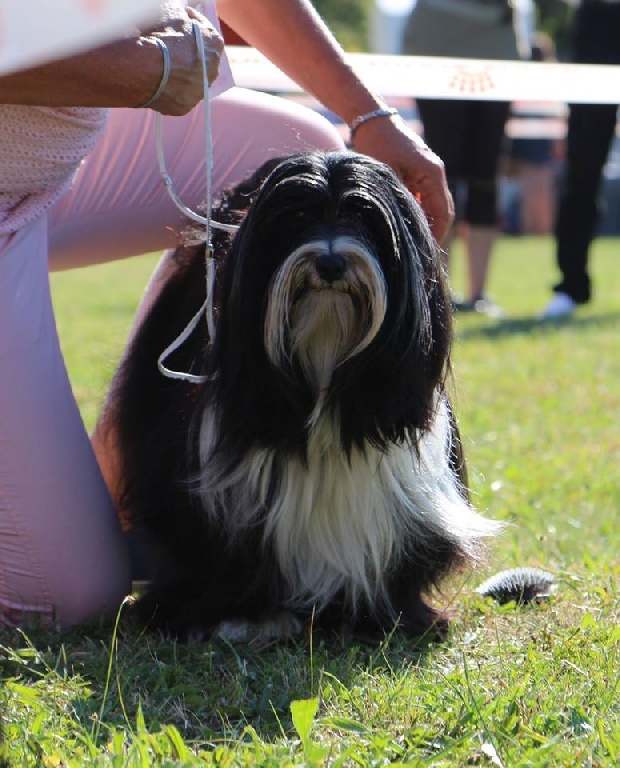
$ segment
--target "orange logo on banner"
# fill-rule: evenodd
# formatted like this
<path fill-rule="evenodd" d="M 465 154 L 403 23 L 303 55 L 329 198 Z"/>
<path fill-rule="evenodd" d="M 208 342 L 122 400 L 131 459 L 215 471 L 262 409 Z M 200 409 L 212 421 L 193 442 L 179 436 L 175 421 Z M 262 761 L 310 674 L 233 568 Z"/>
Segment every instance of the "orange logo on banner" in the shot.
<path fill-rule="evenodd" d="M 452 78 L 448 86 L 454 89 L 461 93 L 485 93 L 493 90 L 495 86 L 493 79 L 488 69 L 476 71 L 471 71 L 465 68 L 461 67 Z"/>

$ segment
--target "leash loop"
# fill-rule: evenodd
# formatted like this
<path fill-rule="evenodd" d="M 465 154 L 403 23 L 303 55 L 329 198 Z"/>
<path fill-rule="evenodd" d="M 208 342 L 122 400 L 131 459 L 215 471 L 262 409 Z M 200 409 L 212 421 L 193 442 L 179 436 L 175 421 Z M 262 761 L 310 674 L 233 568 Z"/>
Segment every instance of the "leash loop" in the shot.
<path fill-rule="evenodd" d="M 206 216 L 202 216 L 184 204 L 176 192 L 165 162 L 163 130 L 163 115 L 156 113 L 156 135 L 157 155 L 160 175 L 169 196 L 177 208 L 188 218 L 205 227 L 205 259 L 206 297 L 205 301 L 180 334 L 160 355 L 157 362 L 159 371 L 168 378 L 187 381 L 194 384 L 204 383 L 213 377 L 171 370 L 165 366 L 165 360 L 186 341 L 198 324 L 202 315 L 205 314 L 209 337 L 209 343 L 212 344 L 215 337 L 214 307 L 215 269 L 211 239 L 211 229 L 218 229 L 228 232 L 235 232 L 240 228 L 236 225 L 225 224 L 211 220 L 212 201 L 213 146 L 212 141 L 211 119 L 207 65 L 200 25 L 193 19 L 192 25 L 199 58 L 202 67 L 204 90 L 205 150 L 205 179 L 206 183 L 205 198 Z"/>

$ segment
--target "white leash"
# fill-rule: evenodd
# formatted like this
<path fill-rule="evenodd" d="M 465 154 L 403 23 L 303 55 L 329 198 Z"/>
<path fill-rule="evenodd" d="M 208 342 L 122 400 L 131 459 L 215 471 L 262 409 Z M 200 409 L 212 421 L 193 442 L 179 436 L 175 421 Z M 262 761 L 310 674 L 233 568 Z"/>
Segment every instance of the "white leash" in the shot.
<path fill-rule="evenodd" d="M 211 229 L 219 229 L 228 232 L 238 231 L 238 226 L 216 222 L 211 219 L 212 197 L 213 150 L 207 65 L 201 31 L 197 22 L 193 20 L 192 24 L 199 57 L 203 72 L 204 92 L 205 150 L 205 165 L 206 187 L 205 201 L 206 215 L 202 216 L 185 205 L 174 190 L 173 183 L 166 166 L 164 151 L 163 128 L 163 118 L 161 114 L 156 113 L 156 133 L 157 153 L 160 175 L 170 197 L 180 211 L 189 218 L 205 227 L 206 299 L 179 336 L 162 352 L 157 361 L 159 371 L 168 378 L 187 381 L 196 384 L 204 383 L 213 377 L 171 370 L 165 366 L 164 361 L 187 340 L 200 321 L 201 315 L 205 314 L 211 345 L 215 337 L 214 302 L 215 276 L 215 262 L 213 256 L 211 238 Z"/>

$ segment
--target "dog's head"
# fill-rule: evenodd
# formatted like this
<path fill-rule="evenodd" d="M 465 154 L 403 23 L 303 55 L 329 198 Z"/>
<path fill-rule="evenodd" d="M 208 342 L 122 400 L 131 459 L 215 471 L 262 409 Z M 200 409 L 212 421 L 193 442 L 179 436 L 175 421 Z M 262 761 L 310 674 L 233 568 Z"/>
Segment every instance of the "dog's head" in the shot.
<path fill-rule="evenodd" d="M 222 425 L 224 433 L 240 419 L 259 442 L 286 445 L 297 426 L 300 437 L 326 414 L 337 419 L 344 448 L 368 441 L 380 446 L 426 429 L 432 419 L 437 390 L 442 386 L 447 371 L 451 336 L 451 309 L 438 249 L 419 204 L 388 167 L 367 157 L 351 153 L 311 153 L 284 160 L 266 177 L 231 246 L 223 279 L 218 327 L 212 363 L 216 370 L 219 401 L 230 401 L 234 414 Z"/>

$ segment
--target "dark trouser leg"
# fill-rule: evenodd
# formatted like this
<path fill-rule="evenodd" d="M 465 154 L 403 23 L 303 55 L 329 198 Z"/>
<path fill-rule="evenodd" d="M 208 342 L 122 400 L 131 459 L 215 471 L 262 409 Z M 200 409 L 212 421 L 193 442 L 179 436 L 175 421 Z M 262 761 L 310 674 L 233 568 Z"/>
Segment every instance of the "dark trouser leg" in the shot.
<path fill-rule="evenodd" d="M 553 289 L 565 293 L 578 303 L 586 303 L 591 298 L 591 285 L 587 267 L 588 251 L 595 234 L 598 216 L 598 196 L 601 177 L 615 128 L 617 107 L 613 105 L 579 105 L 571 105 L 568 127 L 566 172 L 561 189 L 556 230 L 557 247 L 556 256 L 562 279 Z"/>

